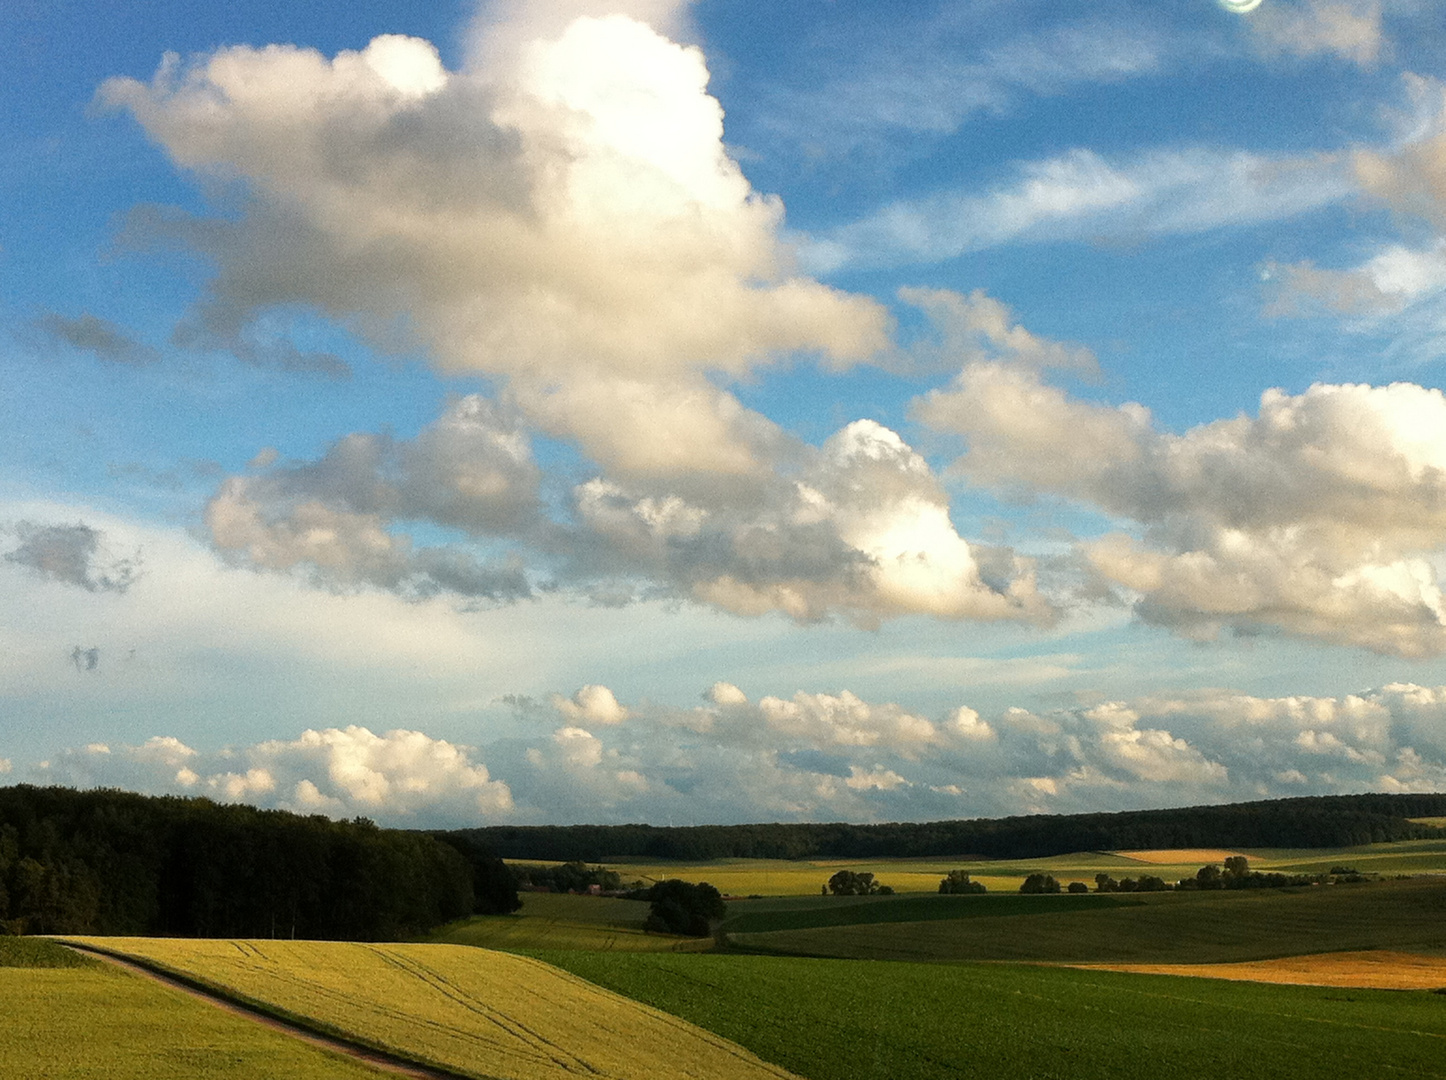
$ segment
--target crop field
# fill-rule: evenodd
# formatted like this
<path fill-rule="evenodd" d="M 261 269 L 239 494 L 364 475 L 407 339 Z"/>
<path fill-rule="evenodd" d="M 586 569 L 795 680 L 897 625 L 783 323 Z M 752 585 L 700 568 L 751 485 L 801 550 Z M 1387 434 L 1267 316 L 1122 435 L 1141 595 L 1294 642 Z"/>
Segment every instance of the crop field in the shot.
<path fill-rule="evenodd" d="M 1039 1080 L 1132 1080 L 1208 1072 L 1243 1080 L 1309 1075 L 1446 1077 L 1446 995 L 1364 990 L 1349 991 L 1018 965 L 944 965 L 707 954 L 693 955 L 560 952 L 540 955 L 566 969 L 708 1028 L 811 1080 L 925 1080 L 1019 1076 Z"/>
<path fill-rule="evenodd" d="M 527 957 L 453 945 L 103 938 L 88 942 L 192 977 L 238 998 L 314 1027 L 430 1064 L 494 1080 L 552 1080 L 581 1073 L 600 1080 L 690 1080 L 725 1077 L 741 1080 L 778 1080 L 788 1075 L 722 1038 Z"/>
<path fill-rule="evenodd" d="M 899 892 L 936 892 L 940 879 L 951 869 L 964 869 L 993 892 L 1016 891 L 1025 877 L 1038 871 L 1054 875 L 1062 884 L 1076 879 L 1092 886 L 1095 874 L 1103 872 L 1118 878 L 1150 873 L 1171 881 L 1194 874 L 1204 863 L 1221 863 L 1228 854 L 1244 854 L 1255 870 L 1287 872 L 1325 872 L 1337 865 L 1349 865 L 1361 871 L 1386 875 L 1446 872 L 1446 840 L 1422 840 L 1333 849 L 1242 849 L 1238 852 L 1217 849 L 1184 849 L 1126 853 L 1086 852 L 1029 860 L 992 860 L 966 856 L 887 860 L 806 860 L 726 859 L 702 862 L 659 863 L 625 859 L 603 861 L 627 880 L 640 879 L 648 883 L 669 878 L 710 882 L 727 896 L 816 896 L 832 874 L 841 868 L 870 873 Z"/>
<path fill-rule="evenodd" d="M 1198 866 L 1211 863 L 1222 864 L 1226 858 L 1245 854 L 1239 851 L 1220 849 L 1160 849 L 1156 850 L 1119 851 L 1111 853 L 1120 857 L 1136 862 L 1154 865 L 1177 865 L 1184 864 Z"/>
<path fill-rule="evenodd" d="M 1385 949 L 1446 956 L 1446 881 L 1433 878 L 1351 885 L 1211 892 L 1128 894 L 1134 906 L 1083 907 L 1073 910 L 1032 902 L 1042 900 L 1087 900 L 1093 897 L 984 896 L 971 899 L 984 903 L 1011 902 L 1022 906 L 1001 917 L 922 922 L 886 922 L 729 935 L 733 945 L 751 951 L 827 957 L 921 961 L 1001 960 L 1046 962 L 1225 963 L 1328 951 Z"/>
<path fill-rule="evenodd" d="M 1228 964 L 1167 965 L 1091 965 L 1093 969 L 1286 984 L 1377 989 L 1446 991 L 1446 957 L 1428 956 L 1384 950 L 1366 952 L 1348 952 L 1307 955 L 1270 960 Z"/>
<path fill-rule="evenodd" d="M 1141 904 L 1130 895 L 1108 894 L 1026 896 L 1012 893 L 996 895 L 908 895 L 889 897 L 819 897 L 740 901 L 730 905 L 730 915 L 721 928 L 728 934 L 756 934 L 792 930 L 886 923 L 905 923 L 1031 915 L 1047 912 L 1068 913 Z"/>
<path fill-rule="evenodd" d="M 664 934 L 646 933 L 642 927 L 649 913 L 649 903 L 611 898 L 539 893 L 521 893 L 522 907 L 516 914 L 479 916 L 443 926 L 426 937 L 428 942 L 457 944 L 512 951 L 542 948 L 641 951 L 694 951 L 712 946 L 711 939 L 680 938 Z"/>
<path fill-rule="evenodd" d="M 270 1030 L 132 974 L 114 969 L 43 940 L 0 937 L 0 1073 L 8 1080 L 189 1080 L 201 1076 L 226 1080 L 376 1080 L 376 1071 Z"/>

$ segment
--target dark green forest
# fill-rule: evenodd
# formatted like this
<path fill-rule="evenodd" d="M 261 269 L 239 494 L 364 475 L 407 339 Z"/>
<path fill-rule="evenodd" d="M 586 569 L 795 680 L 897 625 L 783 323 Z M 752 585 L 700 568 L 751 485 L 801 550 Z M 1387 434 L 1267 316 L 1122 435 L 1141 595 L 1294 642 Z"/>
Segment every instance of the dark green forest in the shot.
<path fill-rule="evenodd" d="M 642 825 L 498 826 L 447 833 L 477 841 L 503 858 L 596 861 L 626 857 L 698 861 L 723 858 L 855 858 L 961 856 L 1024 859 L 1086 851 L 1216 847 L 1338 848 L 1377 842 L 1446 837 L 1446 830 L 1412 823 L 1409 818 L 1446 816 L 1446 794 L 1370 794 L 1298 798 L 1172 809 L 1072 815 L 1037 815 L 924 823 L 869 824 L 811 823 L 676 827 Z"/>
<path fill-rule="evenodd" d="M 407 936 L 474 912 L 512 911 L 517 906 L 516 891 L 503 864 L 471 839 L 446 842 L 426 833 L 379 828 L 365 819 L 339 821 L 241 805 L 222 805 L 203 798 L 151 797 L 112 790 L 86 790 L 22 785 L 0 789 L 0 930 L 12 933 L 80 933 L 217 937 L 292 937 L 314 939 L 385 940 Z"/>

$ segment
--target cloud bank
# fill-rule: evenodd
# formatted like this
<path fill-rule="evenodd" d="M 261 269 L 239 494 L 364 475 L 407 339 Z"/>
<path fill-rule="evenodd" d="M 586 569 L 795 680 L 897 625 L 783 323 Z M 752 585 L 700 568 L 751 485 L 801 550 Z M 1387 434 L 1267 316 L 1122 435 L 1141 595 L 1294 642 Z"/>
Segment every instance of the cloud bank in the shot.
<path fill-rule="evenodd" d="M 646 820 L 679 824 L 777 820 L 899 820 L 1186 805 L 1316 793 L 1440 790 L 1446 779 L 1446 688 L 1399 683 L 1344 697 L 1260 697 L 1215 689 L 1040 711 L 1012 707 L 986 718 L 965 704 L 933 719 L 842 691 L 750 700 L 735 686 L 723 682 L 710 689 L 699 707 L 621 706 L 610 690 L 597 684 L 553 701 L 551 731 L 545 711 L 532 738 L 504 740 L 478 750 L 402 729 L 378 735 L 360 726 L 307 731 L 298 737 L 204 753 L 164 735 L 137 745 L 92 745 L 62 753 L 28 771 L 35 780 L 191 794 L 337 816 L 360 814 L 403 825 Z"/>

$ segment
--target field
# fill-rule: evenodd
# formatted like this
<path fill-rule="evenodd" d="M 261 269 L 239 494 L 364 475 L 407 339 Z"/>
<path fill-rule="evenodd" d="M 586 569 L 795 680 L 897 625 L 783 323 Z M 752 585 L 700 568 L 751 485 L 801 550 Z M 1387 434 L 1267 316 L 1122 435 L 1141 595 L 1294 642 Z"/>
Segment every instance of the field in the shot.
<path fill-rule="evenodd" d="M 527 957 L 454 945 L 106 938 L 83 941 L 150 962 L 317 1029 L 472 1076 L 510 1080 L 549 1080 L 581 1073 L 602 1080 L 698 1080 L 716 1077 L 763 1080 L 787 1075 L 721 1038 Z"/>
<path fill-rule="evenodd" d="M 1229 964 L 1162 965 L 1100 965 L 1098 969 L 1300 985 L 1407 990 L 1431 990 L 1446 993 L 1446 957 L 1377 950 L 1366 952 L 1341 952 L 1287 957 L 1279 959 Z"/>
<path fill-rule="evenodd" d="M 373 945 L 328 942 L 93 939 L 97 944 L 148 959 L 312 1027 L 476 1077 L 540 1080 L 585 1073 L 597 1078 L 803 1077 L 807 1080 L 922 1080 L 927 1077 L 1144 1078 L 1208 1064 L 1245 1080 L 1325 1068 L 1375 1076 L 1446 1077 L 1446 995 L 1419 992 L 1446 988 L 1446 882 L 1441 876 L 1271 890 L 1026 896 L 1016 890 L 1028 872 L 1091 882 L 1094 874 L 1185 876 L 1215 851 L 1082 854 L 1004 864 L 962 860 L 707 864 L 617 867 L 626 876 L 679 877 L 757 891 L 769 879 L 778 895 L 732 900 L 718 941 L 645 933 L 646 903 L 598 897 L 525 893 L 520 913 L 469 919 L 436 930 L 430 943 Z M 5 1077 L 342 1077 L 374 1074 L 360 1066 L 41 942 L 0 940 L 0 1057 Z M 1337 851 L 1246 851 L 1253 868 L 1311 873 L 1342 865 L 1384 873 L 1446 871 L 1446 842 L 1426 841 Z M 820 897 L 817 886 L 845 866 L 920 890 L 886 897 Z M 937 880 L 955 867 L 993 884 L 988 895 L 941 896 Z"/>
<path fill-rule="evenodd" d="M 1114 895 L 1069 897 L 986 896 L 957 898 L 983 912 L 1004 901 L 1006 913 L 994 918 L 970 918 L 939 922 L 886 922 L 729 935 L 734 945 L 751 951 L 854 959 L 928 961 L 997 960 L 1039 962 L 1224 963 L 1330 951 L 1385 949 L 1446 956 L 1446 882 L 1430 878 L 1351 885 L 1216 892 L 1129 894 L 1134 906 L 1084 906 L 1069 911 L 1068 902 L 1114 899 Z"/>
<path fill-rule="evenodd" d="M 624 859 L 604 862 L 628 881 L 639 879 L 647 883 L 672 877 L 709 882 L 731 897 L 817 896 L 835 870 L 844 869 L 870 873 L 899 892 L 935 892 L 942 877 L 951 869 L 965 869 L 992 892 L 1015 891 L 1029 873 L 1048 872 L 1064 884 L 1075 879 L 1093 886 L 1095 874 L 1103 872 L 1119 878 L 1152 874 L 1170 881 L 1193 875 L 1205 862 L 1221 863 L 1228 854 L 1245 854 L 1252 869 L 1288 873 L 1323 873 L 1340 864 L 1383 875 L 1446 872 L 1446 840 L 1424 840 L 1333 849 L 1245 849 L 1228 852 L 1219 849 L 1139 852 L 1089 852 L 1027 860 L 987 860 L 967 856 L 886 860 L 800 860 L 728 859 L 687 863 L 661 863 Z"/>
<path fill-rule="evenodd" d="M 1327 1075 L 1446 1077 L 1446 996 L 1366 990 L 1349 991 L 1010 965 L 950 965 L 742 956 L 564 952 L 543 954 L 552 963 L 709 1028 L 812 1080 L 925 1080 L 1011 1076 L 1068 1080 L 1114 1080 L 1192 1074 L 1202 1071 L 1248 1080 L 1317 1073 Z"/>
<path fill-rule="evenodd" d="M 540 948 L 640 951 L 693 951 L 711 947 L 711 941 L 645 933 L 643 926 L 649 912 L 649 903 L 611 898 L 521 892 L 522 908 L 512 915 L 477 917 L 446 925 L 426 937 L 429 942 L 455 944 L 513 951 Z"/>
<path fill-rule="evenodd" d="M 127 973 L 100 964 L 45 941 L 0 937 L 0 1073 L 8 1080 L 186 1080 L 200 1076 L 236 1080 L 375 1080 L 375 1071 Z"/>

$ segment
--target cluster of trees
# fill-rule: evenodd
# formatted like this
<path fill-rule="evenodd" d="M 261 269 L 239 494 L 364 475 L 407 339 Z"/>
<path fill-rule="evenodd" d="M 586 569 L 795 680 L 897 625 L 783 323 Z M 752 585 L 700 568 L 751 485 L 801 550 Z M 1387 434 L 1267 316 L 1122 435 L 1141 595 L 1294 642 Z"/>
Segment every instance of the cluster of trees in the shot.
<path fill-rule="evenodd" d="M 1315 875 L 1268 873 L 1250 870 L 1246 856 L 1234 856 L 1226 859 L 1223 868 L 1212 864 L 1201 867 L 1194 877 L 1180 880 L 1174 888 L 1181 891 L 1198 890 L 1290 887 L 1326 883 L 1331 880 L 1331 875 Z M 1350 873 L 1350 880 L 1366 880 L 1363 876 Z"/>
<path fill-rule="evenodd" d="M 709 883 L 691 883 L 676 879 L 669 879 L 655 884 L 637 898 L 651 900 L 650 915 L 644 926 L 649 930 L 705 938 L 726 915 L 726 905 L 717 889 Z"/>
<path fill-rule="evenodd" d="M 500 860 L 476 846 L 469 850 L 420 832 L 381 829 L 365 819 L 341 822 L 194 798 L 156 798 L 110 790 L 80 791 L 22 785 L 0 789 L 0 929 L 12 933 L 65 933 L 382 940 L 408 936 L 475 911 L 513 910 L 517 905 L 515 887 Z"/>
<path fill-rule="evenodd" d="M 462 831 L 505 858 L 559 861 L 581 859 L 596 862 L 617 856 L 698 861 L 725 858 L 824 858 L 933 857 L 966 854 L 992 858 L 1034 858 L 1080 851 L 1174 848 L 1344 847 L 1377 842 L 1446 837 L 1446 829 L 1415 823 L 1407 819 L 1446 816 L 1446 794 L 1381 794 L 1309 797 L 1213 806 L 1103 814 L 1017 816 L 999 819 L 866 825 L 797 823 L 724 826 L 660 827 L 645 825 L 501 826 Z"/>
<path fill-rule="evenodd" d="M 842 896 L 893 895 L 894 889 L 887 885 L 880 884 L 872 873 L 867 872 L 859 873 L 847 870 L 840 870 L 830 877 L 824 889 L 825 893 Z"/>
<path fill-rule="evenodd" d="M 938 891 L 942 894 L 982 894 L 988 891 L 982 882 L 972 881 L 969 873 L 962 870 L 956 869 L 948 872 L 945 877 L 941 880 Z"/>
<path fill-rule="evenodd" d="M 1152 875 L 1142 875 L 1138 879 L 1127 877 L 1122 880 L 1117 881 L 1107 873 L 1098 873 L 1095 878 L 1097 892 L 1144 892 L 1167 891 L 1173 888 L 1160 877 Z"/>
<path fill-rule="evenodd" d="M 1225 859 L 1223 867 L 1212 864 L 1201 867 L 1194 876 L 1181 879 L 1172 886 L 1157 876 L 1143 875 L 1138 880 L 1130 878 L 1117 881 L 1106 873 L 1096 874 L 1095 879 L 1097 892 L 1136 892 L 1276 888 L 1330 883 L 1361 882 L 1370 879 L 1350 867 L 1334 867 L 1328 874 L 1297 874 L 1265 873 L 1250 870 L 1246 856 L 1232 856 Z"/>
<path fill-rule="evenodd" d="M 518 888 L 534 891 L 545 891 L 558 893 L 587 892 L 594 886 L 605 893 L 619 893 L 624 887 L 621 876 L 618 872 L 599 865 L 590 866 L 584 862 L 575 860 L 559 865 L 551 866 L 515 864 L 509 867 Z"/>

